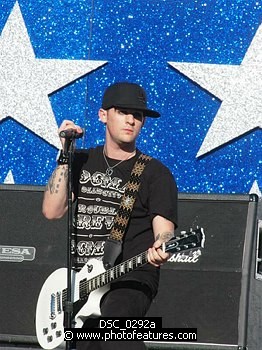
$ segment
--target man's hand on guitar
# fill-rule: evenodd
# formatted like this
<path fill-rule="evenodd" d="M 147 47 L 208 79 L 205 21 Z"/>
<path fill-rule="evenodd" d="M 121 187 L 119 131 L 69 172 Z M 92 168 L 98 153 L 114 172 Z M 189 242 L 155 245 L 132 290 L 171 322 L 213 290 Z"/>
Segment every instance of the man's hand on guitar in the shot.
<path fill-rule="evenodd" d="M 158 267 L 160 266 L 167 261 L 170 257 L 170 253 L 163 252 L 162 247 L 162 241 L 158 239 L 158 240 L 155 241 L 152 247 L 148 249 L 148 262 L 154 266 Z"/>
<path fill-rule="evenodd" d="M 170 258 L 170 254 L 163 251 L 162 249 L 162 245 L 164 242 L 168 242 L 174 235 L 174 223 L 159 215 L 156 215 L 153 219 L 152 223 L 155 240 L 155 241 L 152 247 L 148 249 L 148 262 L 154 266 L 158 267 L 164 263 Z"/>

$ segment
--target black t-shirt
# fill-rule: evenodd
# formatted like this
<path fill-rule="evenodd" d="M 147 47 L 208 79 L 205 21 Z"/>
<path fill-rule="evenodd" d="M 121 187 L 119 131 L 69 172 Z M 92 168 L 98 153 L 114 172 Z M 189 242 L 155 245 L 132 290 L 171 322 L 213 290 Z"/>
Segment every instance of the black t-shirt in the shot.
<path fill-rule="evenodd" d="M 91 258 L 102 259 L 104 251 L 104 245 L 113 225 L 113 221 L 118 209 L 133 167 L 141 152 L 137 150 L 136 155 L 130 159 L 122 162 L 113 159 L 107 158 L 110 167 L 114 167 L 111 177 L 106 174 L 107 165 L 104 158 L 102 145 L 85 151 L 76 151 L 74 156 L 73 171 L 73 183 L 74 193 L 77 199 L 74 221 L 74 236 L 72 247 L 74 266 L 79 269 Z M 172 175 L 167 167 L 157 160 L 153 158 L 146 167 L 141 177 L 141 183 L 123 242 L 122 253 L 118 260 L 120 262 L 132 257 L 146 250 L 153 245 L 154 239 L 152 228 L 152 220 L 157 214 L 177 224 L 177 187 Z M 155 294 L 158 285 L 159 269 L 147 264 L 126 275 L 121 279 L 134 279 L 147 284 Z"/>

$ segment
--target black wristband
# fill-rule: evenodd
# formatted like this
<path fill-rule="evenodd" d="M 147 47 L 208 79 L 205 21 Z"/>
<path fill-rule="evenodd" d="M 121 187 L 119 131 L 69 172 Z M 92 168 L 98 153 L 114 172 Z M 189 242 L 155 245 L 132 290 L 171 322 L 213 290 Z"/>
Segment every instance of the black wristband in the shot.
<path fill-rule="evenodd" d="M 63 150 L 60 150 L 60 153 L 57 159 L 57 164 L 60 165 L 68 165 L 69 161 L 69 157 L 67 153 L 66 155 Z"/>

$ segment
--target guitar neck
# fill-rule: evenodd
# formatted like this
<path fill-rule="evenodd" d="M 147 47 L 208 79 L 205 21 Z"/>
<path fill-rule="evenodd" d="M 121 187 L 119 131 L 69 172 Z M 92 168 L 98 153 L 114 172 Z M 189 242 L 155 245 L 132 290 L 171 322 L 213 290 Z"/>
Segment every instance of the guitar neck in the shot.
<path fill-rule="evenodd" d="M 115 266 L 96 276 L 88 280 L 87 278 L 81 280 L 79 284 L 80 298 L 86 298 L 91 292 L 108 284 L 119 278 L 124 275 L 138 268 L 139 267 L 144 265 L 148 262 L 147 257 L 147 251 L 139 254 Z"/>
<path fill-rule="evenodd" d="M 79 294 L 81 299 L 85 299 L 91 292 L 108 284 L 119 278 L 124 275 L 148 263 L 147 254 L 147 250 L 113 267 L 94 277 L 90 279 L 85 278 L 79 282 Z M 198 228 L 197 230 L 183 233 L 181 236 L 175 237 L 170 240 L 162 245 L 162 250 L 168 252 L 174 253 L 185 250 L 192 249 L 202 246 L 204 243 L 204 233 L 202 228 Z"/>

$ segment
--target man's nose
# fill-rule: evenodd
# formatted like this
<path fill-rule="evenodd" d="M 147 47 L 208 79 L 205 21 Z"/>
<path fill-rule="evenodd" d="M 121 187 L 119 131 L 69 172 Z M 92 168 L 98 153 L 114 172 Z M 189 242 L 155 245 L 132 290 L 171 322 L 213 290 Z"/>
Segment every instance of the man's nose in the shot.
<path fill-rule="evenodd" d="M 132 113 L 128 113 L 127 115 L 126 113 L 126 122 L 128 122 L 130 124 L 134 124 L 135 119 L 133 114 Z"/>

